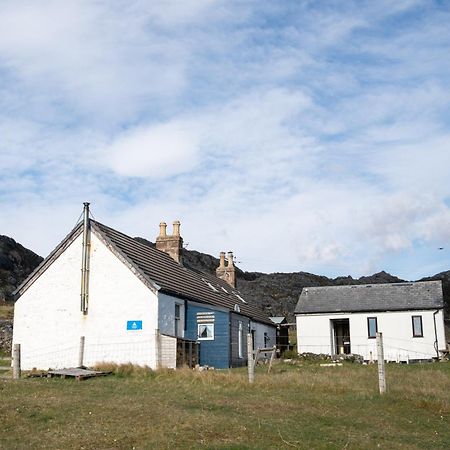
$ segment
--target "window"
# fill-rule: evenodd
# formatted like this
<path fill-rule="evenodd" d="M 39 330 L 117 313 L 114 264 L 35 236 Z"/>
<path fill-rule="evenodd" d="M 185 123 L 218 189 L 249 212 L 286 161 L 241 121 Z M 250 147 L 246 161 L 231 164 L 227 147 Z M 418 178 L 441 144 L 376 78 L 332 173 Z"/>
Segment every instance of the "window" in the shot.
<path fill-rule="evenodd" d="M 198 339 L 201 340 L 214 340 L 214 324 L 212 323 L 201 323 L 203 324 L 198 324 Z"/>
<path fill-rule="evenodd" d="M 412 323 L 413 333 L 413 337 L 423 337 L 422 317 L 423 316 L 412 316 Z"/>
<path fill-rule="evenodd" d="M 377 322 L 377 318 L 375 317 L 369 317 L 367 318 L 368 332 L 368 338 L 376 338 L 376 335 L 378 331 Z"/>
<path fill-rule="evenodd" d="M 180 320 L 181 316 L 180 311 L 181 309 L 179 304 L 175 304 L 175 336 L 177 337 L 181 336 L 180 327 Z"/>
<path fill-rule="evenodd" d="M 242 321 L 239 321 L 238 324 L 238 356 L 239 358 L 243 358 L 243 325 Z"/>

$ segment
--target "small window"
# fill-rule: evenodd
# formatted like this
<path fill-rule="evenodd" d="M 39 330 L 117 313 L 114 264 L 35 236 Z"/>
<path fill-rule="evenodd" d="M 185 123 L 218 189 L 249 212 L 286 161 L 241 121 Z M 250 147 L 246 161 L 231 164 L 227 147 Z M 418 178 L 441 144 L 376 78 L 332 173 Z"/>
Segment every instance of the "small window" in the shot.
<path fill-rule="evenodd" d="M 376 335 L 378 331 L 377 322 L 377 318 L 375 317 L 369 317 L 367 318 L 368 332 L 368 338 L 376 338 Z"/>
<path fill-rule="evenodd" d="M 423 337 L 422 317 L 423 316 L 412 316 L 413 338 L 414 337 Z"/>
<path fill-rule="evenodd" d="M 214 324 L 198 324 L 198 339 L 201 340 L 214 340 Z"/>
<path fill-rule="evenodd" d="M 174 313 L 175 319 L 175 336 L 177 337 L 181 336 L 180 324 L 181 314 L 180 312 L 181 310 L 180 304 L 175 304 L 175 315 Z"/>

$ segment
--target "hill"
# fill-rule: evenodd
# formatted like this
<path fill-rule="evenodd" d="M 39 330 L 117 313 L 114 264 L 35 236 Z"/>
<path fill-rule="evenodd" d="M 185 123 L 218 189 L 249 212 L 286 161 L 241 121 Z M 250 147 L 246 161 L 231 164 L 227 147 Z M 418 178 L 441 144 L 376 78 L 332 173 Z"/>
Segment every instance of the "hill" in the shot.
<path fill-rule="evenodd" d="M 43 258 L 18 243 L 11 238 L 6 236 L 0 235 L 0 303 L 7 301 L 12 300 L 11 294 L 18 285 L 39 265 Z"/>
<path fill-rule="evenodd" d="M 356 279 L 350 276 L 344 277 L 330 278 L 305 272 L 285 273 L 277 273 L 245 272 L 237 267 L 237 287 L 248 300 L 270 315 L 277 316 L 286 316 L 293 320 L 293 312 L 299 295 L 303 287 L 358 284 L 393 283 L 406 281 L 383 271 L 369 276 L 364 276 Z M 11 300 L 11 293 L 32 271 L 43 259 L 7 236 L 0 236 L 0 300 Z M 185 249 L 183 256 L 184 266 L 199 270 L 215 275 L 215 270 L 219 263 L 218 258 L 193 250 Z M 425 278 L 419 281 L 434 280 L 442 280 L 447 311 L 450 313 L 450 270 Z M 137 237 L 135 239 L 144 244 L 154 247 L 155 244 L 145 239 Z"/>

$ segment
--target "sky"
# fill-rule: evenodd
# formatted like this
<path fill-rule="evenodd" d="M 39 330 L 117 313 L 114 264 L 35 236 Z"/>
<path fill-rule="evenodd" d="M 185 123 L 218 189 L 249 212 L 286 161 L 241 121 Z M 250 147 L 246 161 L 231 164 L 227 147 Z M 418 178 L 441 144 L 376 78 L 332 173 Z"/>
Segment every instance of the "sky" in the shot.
<path fill-rule="evenodd" d="M 94 218 L 129 235 L 155 240 L 159 222 L 179 220 L 186 248 L 218 256 L 219 252 L 233 250 L 241 269 L 265 272 L 309 272 L 330 276 L 361 276 L 384 270 L 410 281 L 450 269 L 450 3 L 445 1 L 356 1 L 174 0 L 158 1 L 126 0 L 90 1 L 0 0 L 0 232 L 45 257 L 75 225 L 87 200 Z"/>

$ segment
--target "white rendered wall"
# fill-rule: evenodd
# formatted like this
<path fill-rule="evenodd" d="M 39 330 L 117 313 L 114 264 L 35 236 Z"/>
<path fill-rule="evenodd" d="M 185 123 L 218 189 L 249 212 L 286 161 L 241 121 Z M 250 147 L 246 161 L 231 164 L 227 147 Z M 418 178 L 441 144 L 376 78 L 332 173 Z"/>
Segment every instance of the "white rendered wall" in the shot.
<path fill-rule="evenodd" d="M 269 340 L 266 345 L 269 347 L 276 345 L 276 327 L 268 325 L 259 322 L 255 322 L 251 321 L 251 329 L 255 330 L 254 337 L 254 349 L 261 348 L 265 348 L 264 338 L 264 334 L 267 333 Z"/>
<path fill-rule="evenodd" d="M 89 294 L 89 305 L 88 314 L 84 316 L 80 309 L 80 295 L 82 236 L 78 237 L 29 288 L 19 299 L 15 305 L 13 342 L 21 344 L 22 368 L 28 370 L 34 367 L 41 369 L 71 367 L 78 365 L 79 340 L 81 336 L 85 336 L 85 355 L 84 364 L 89 366 L 102 362 L 131 363 L 156 367 L 156 352 L 155 333 L 157 326 L 158 302 L 157 296 L 153 293 L 92 233 L 91 244 Z M 127 331 L 127 320 L 142 321 L 142 330 Z"/>
<path fill-rule="evenodd" d="M 159 359 L 160 361 L 161 367 L 175 369 L 176 367 L 177 340 L 177 338 L 169 336 L 164 335 L 160 335 Z"/>
<path fill-rule="evenodd" d="M 404 361 L 416 359 L 430 359 L 437 355 L 434 347 L 435 335 L 433 316 L 433 311 L 422 311 L 337 314 L 311 315 L 297 315 L 296 319 L 297 331 L 297 347 L 299 353 L 309 352 L 319 354 L 334 354 L 331 320 L 336 319 L 349 319 L 350 329 L 351 352 L 363 356 L 365 360 L 376 359 L 376 339 L 368 339 L 367 317 L 377 317 L 378 331 L 383 333 L 384 353 L 385 359 L 391 361 Z M 436 325 L 439 351 L 445 348 L 443 313 L 441 309 L 436 315 Z M 423 337 L 413 337 L 412 322 L 412 315 L 422 315 Z"/>
<path fill-rule="evenodd" d="M 184 301 L 166 294 L 158 293 L 159 305 L 159 309 L 158 313 L 159 319 L 159 329 L 162 334 L 166 334 L 170 336 L 175 336 L 175 306 L 177 303 L 180 307 L 180 315 L 179 336 L 177 337 L 184 338 L 185 309 L 184 306 Z"/>

